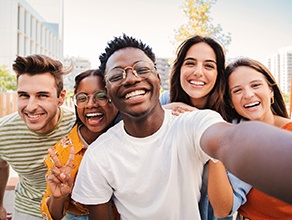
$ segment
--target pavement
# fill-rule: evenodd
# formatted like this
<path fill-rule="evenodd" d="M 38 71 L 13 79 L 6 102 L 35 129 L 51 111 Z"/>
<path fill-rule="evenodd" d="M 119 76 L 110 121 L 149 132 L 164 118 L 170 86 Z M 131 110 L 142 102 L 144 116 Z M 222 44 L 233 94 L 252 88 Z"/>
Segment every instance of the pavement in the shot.
<path fill-rule="evenodd" d="M 15 185 L 16 185 L 18 181 L 18 177 L 10 177 L 10 178 L 7 185 L 4 197 L 4 206 L 7 212 L 9 212 L 13 213 L 14 209 L 14 191 Z"/>
<path fill-rule="evenodd" d="M 11 168 L 10 167 L 10 172 L 9 179 L 7 184 L 5 193 L 4 198 L 4 206 L 7 212 L 9 212 L 13 213 L 14 211 L 14 197 L 15 199 L 14 192 L 15 186 L 18 182 L 18 176 L 16 172 Z"/>

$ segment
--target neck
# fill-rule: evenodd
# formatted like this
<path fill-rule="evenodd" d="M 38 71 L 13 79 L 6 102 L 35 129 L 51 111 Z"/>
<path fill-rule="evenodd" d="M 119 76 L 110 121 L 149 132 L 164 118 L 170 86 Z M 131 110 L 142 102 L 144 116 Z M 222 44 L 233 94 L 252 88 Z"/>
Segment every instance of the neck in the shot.
<path fill-rule="evenodd" d="M 158 105 L 154 108 L 150 112 L 146 113 L 142 116 L 136 117 L 138 116 L 132 116 L 124 114 L 122 114 L 122 116 L 124 123 L 124 127 L 127 133 L 132 136 L 134 137 L 141 138 L 149 136 L 153 134 L 159 130 L 163 123 L 164 117 L 164 111 L 161 106 L 162 105 Z"/>
<path fill-rule="evenodd" d="M 100 133 L 93 132 L 88 129 L 87 128 L 86 126 L 82 125 L 80 128 L 80 133 L 85 141 L 86 141 L 87 144 L 91 144 L 100 134 Z"/>

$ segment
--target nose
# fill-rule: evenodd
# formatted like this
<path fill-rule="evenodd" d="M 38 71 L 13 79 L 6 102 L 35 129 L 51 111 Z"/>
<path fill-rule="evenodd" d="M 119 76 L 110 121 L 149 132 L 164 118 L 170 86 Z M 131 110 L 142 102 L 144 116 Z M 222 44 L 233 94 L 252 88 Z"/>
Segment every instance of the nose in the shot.
<path fill-rule="evenodd" d="M 203 66 L 202 68 L 202 65 L 198 64 L 198 66 L 197 64 L 194 71 L 194 75 L 198 77 L 202 76 L 203 75 L 202 70 Z"/>
<path fill-rule="evenodd" d="M 133 70 L 133 68 L 128 68 L 125 70 L 126 74 L 126 78 L 124 79 L 124 83 L 134 84 L 135 83 L 138 81 L 141 81 L 141 79 Z"/>
<path fill-rule="evenodd" d="M 98 103 L 94 101 L 94 97 L 93 96 L 89 96 L 88 98 L 88 102 L 86 103 L 86 107 L 89 108 L 94 107 L 92 106 L 97 106 L 98 104 Z"/>
<path fill-rule="evenodd" d="M 252 89 L 246 88 L 245 90 L 244 88 L 243 94 L 244 98 L 247 98 L 248 99 L 254 96 L 254 91 Z"/>
<path fill-rule="evenodd" d="M 37 110 L 38 102 L 34 97 L 30 97 L 26 106 L 26 109 L 31 112 L 35 110 L 36 108 Z"/>

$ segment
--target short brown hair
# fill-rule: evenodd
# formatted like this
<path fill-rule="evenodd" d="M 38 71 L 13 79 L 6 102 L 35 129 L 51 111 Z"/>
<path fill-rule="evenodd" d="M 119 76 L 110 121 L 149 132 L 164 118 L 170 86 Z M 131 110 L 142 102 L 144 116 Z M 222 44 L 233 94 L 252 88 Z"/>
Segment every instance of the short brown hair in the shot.
<path fill-rule="evenodd" d="M 63 75 L 65 75 L 71 72 L 73 68 L 73 65 L 71 64 L 68 69 L 65 70 L 62 63 L 47 56 L 40 54 L 34 54 L 26 57 L 18 56 L 15 60 L 13 65 L 13 69 L 16 73 L 18 79 L 20 75 L 24 74 L 28 74 L 32 75 L 46 73 L 46 72 L 50 72 L 54 78 L 56 85 L 58 98 L 63 88 Z"/>

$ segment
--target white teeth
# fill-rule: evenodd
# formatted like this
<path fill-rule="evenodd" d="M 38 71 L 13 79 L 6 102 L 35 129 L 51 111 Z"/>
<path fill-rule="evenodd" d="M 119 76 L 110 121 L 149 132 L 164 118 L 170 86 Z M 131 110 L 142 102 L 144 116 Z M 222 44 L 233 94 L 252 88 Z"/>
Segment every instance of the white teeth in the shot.
<path fill-rule="evenodd" d="M 198 85 L 201 86 L 205 84 L 204 82 L 198 81 L 190 81 L 190 84 L 194 85 Z"/>
<path fill-rule="evenodd" d="M 40 115 L 28 115 L 29 118 L 36 118 L 40 117 Z"/>
<path fill-rule="evenodd" d="M 252 102 L 254 103 L 250 103 L 246 105 L 243 106 L 246 108 L 251 107 L 261 104 L 258 102 Z"/>
<path fill-rule="evenodd" d="M 128 99 L 129 99 L 136 96 L 143 95 L 146 93 L 144 90 L 138 90 L 131 92 L 125 95 L 125 98 Z"/>
<path fill-rule="evenodd" d="M 85 117 L 95 117 L 100 116 L 103 114 L 101 113 L 89 113 L 85 115 L 87 116 Z"/>

